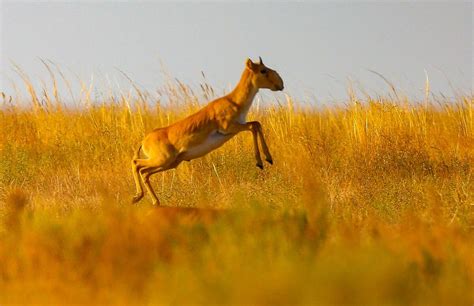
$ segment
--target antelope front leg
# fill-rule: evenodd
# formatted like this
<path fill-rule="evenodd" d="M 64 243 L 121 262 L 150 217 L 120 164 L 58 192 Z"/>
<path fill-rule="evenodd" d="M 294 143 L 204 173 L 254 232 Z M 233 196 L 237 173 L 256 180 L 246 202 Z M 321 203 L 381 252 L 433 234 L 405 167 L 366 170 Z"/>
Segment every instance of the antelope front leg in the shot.
<path fill-rule="evenodd" d="M 261 169 L 263 169 L 263 163 L 261 157 L 259 148 L 258 143 L 258 132 L 256 128 L 254 127 L 251 128 L 251 129 L 253 137 L 254 149 L 255 152 L 256 166 L 260 168 Z"/>
<path fill-rule="evenodd" d="M 223 134 L 232 133 L 236 133 L 234 134 L 244 131 L 251 131 L 253 136 L 254 149 L 255 153 L 256 165 L 258 168 L 263 169 L 263 164 L 260 153 L 258 142 L 258 136 L 259 130 L 258 126 L 261 125 L 257 122 L 248 122 L 244 124 L 237 123 L 233 123 L 227 127 L 223 133 Z"/>
<path fill-rule="evenodd" d="M 260 140 L 264 154 L 265 154 L 265 158 L 268 163 L 273 164 L 273 160 L 269 150 L 265 139 L 263 133 L 262 127 L 259 121 L 254 121 Z"/>

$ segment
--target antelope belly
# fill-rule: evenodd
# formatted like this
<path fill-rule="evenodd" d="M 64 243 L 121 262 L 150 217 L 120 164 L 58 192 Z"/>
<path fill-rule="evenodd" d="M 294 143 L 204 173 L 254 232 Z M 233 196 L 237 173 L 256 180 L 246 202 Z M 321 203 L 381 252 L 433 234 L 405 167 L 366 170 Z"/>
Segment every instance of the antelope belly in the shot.
<path fill-rule="evenodd" d="M 224 135 L 219 133 L 215 131 L 208 136 L 205 141 L 197 145 L 191 146 L 193 147 L 188 147 L 186 151 L 182 153 L 183 160 L 189 160 L 197 158 L 205 155 L 215 149 L 219 147 L 232 137 L 234 135 Z"/>

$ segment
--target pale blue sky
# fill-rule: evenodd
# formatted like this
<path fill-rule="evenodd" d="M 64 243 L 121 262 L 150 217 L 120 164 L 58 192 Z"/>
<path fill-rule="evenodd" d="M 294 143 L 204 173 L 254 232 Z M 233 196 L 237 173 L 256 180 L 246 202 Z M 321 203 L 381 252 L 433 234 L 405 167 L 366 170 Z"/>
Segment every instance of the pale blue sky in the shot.
<path fill-rule="evenodd" d="M 3 1 L 1 27 L 2 90 L 11 91 L 9 79 L 17 79 L 11 69 L 10 60 L 17 62 L 38 84 L 40 79 L 48 80 L 48 75 L 38 58 L 50 59 L 66 70 L 70 70 L 86 81 L 94 73 L 98 85 L 106 86 L 106 76 L 114 83 L 128 89 L 128 83 L 114 68 L 120 68 L 145 89 L 153 90 L 162 84 L 160 60 L 172 75 L 194 86 L 202 81 L 201 71 L 205 72 L 208 81 L 219 89 L 231 88 L 237 82 L 247 56 L 255 58 L 261 55 L 267 65 L 278 70 L 285 81 L 287 92 L 300 96 L 313 95 L 322 100 L 345 97 L 348 78 L 358 81 L 370 92 L 388 92 L 387 87 L 380 78 L 366 71 L 370 69 L 383 74 L 411 97 L 422 97 L 426 70 L 429 75 L 433 92 L 453 96 L 451 86 L 467 93 L 472 93 L 473 77 L 473 51 L 472 20 L 473 8 L 471 2 L 419 3 L 394 2 L 336 3 L 325 2 L 275 3 L 207 3 L 105 2 L 96 3 L 83 1 L 38 3 Z"/>

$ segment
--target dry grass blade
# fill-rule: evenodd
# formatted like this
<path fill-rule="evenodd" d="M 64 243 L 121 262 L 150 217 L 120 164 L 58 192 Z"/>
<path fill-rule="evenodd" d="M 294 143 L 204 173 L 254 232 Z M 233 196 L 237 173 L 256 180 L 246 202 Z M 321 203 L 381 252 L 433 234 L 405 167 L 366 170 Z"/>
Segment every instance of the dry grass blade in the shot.
<path fill-rule="evenodd" d="M 15 66 L 29 93 L 27 100 L 2 94 L 3 102 L 12 106 L 0 108 L 0 305 L 33 304 L 202 305 L 381 305 L 471 305 L 473 300 L 474 274 L 473 214 L 474 192 L 474 137 L 473 96 L 464 96 L 454 101 L 432 96 L 428 77 L 425 83 L 425 104 L 400 98 L 393 84 L 377 73 L 391 87 L 391 96 L 357 98 L 354 88 L 348 88 L 350 103 L 323 108 L 313 107 L 289 94 L 280 100 L 271 96 L 259 107 L 253 106 L 248 119 L 260 121 L 275 162 L 261 171 L 255 167 L 251 135 L 240 134 L 218 150 L 200 159 L 182 163 L 177 169 L 151 178 L 164 205 L 155 209 L 147 199 L 135 207 L 129 203 L 134 191 L 129 161 L 146 132 L 184 118 L 215 93 L 205 81 L 199 91 L 172 79 L 156 91 L 156 100 L 137 86 L 123 73 L 133 86 L 115 99 L 99 94 L 93 79 L 68 88 L 82 88 L 76 109 L 60 95 L 51 62 L 43 61 L 52 78 L 53 90 L 44 85 L 42 98 L 62 106 L 43 111 L 32 82 L 19 67 Z M 34 107 L 20 107 L 26 101 Z"/>

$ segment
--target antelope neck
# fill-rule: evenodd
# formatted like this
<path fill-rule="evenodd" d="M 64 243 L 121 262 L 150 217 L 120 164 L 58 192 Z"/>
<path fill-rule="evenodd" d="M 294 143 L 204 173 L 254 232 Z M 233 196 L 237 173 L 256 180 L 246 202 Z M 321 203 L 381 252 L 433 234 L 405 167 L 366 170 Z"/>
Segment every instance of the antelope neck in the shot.
<path fill-rule="evenodd" d="M 258 91 L 258 88 L 253 85 L 251 79 L 251 72 L 246 68 L 243 73 L 239 82 L 235 88 L 230 94 L 231 100 L 241 108 L 244 109 L 248 109 L 252 103 L 254 98 Z"/>

